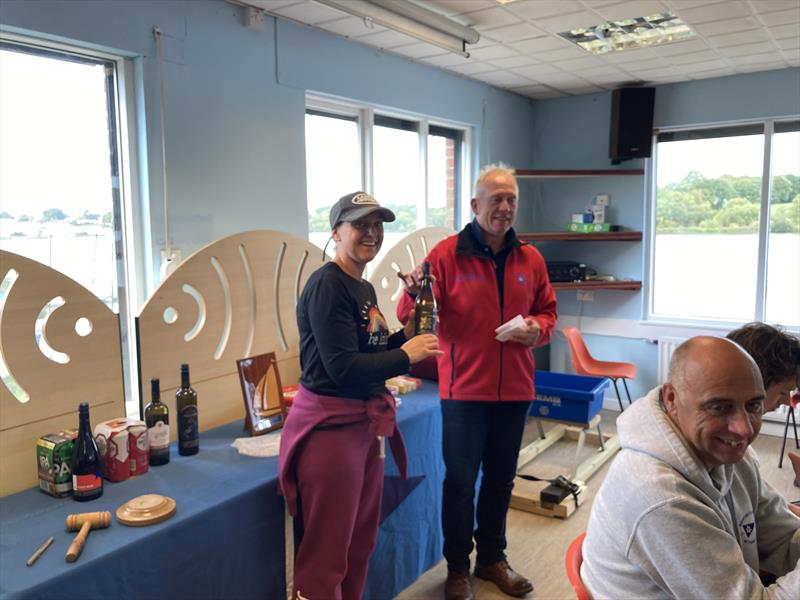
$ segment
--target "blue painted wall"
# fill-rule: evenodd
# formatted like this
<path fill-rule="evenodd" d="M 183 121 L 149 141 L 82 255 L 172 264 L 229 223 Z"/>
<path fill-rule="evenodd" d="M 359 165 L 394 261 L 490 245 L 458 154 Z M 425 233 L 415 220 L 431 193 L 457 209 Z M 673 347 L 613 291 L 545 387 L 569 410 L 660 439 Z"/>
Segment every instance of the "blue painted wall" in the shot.
<path fill-rule="evenodd" d="M 572 212 L 579 212 L 599 193 L 609 193 L 612 200 L 606 220 L 646 233 L 643 243 L 623 242 L 552 242 L 539 245 L 546 257 L 552 260 L 577 260 L 618 277 L 644 279 L 644 249 L 648 233 L 646 229 L 646 177 L 603 177 L 527 182 L 524 188 L 531 200 L 531 214 L 519 228 L 534 231 L 561 229 L 568 223 Z M 654 119 L 654 127 L 703 125 L 731 121 L 800 115 L 800 69 L 788 69 L 729 77 L 657 86 Z M 608 157 L 608 142 L 611 93 L 537 101 L 533 128 L 535 168 L 576 169 L 613 168 Z M 657 350 L 654 344 L 640 337 L 626 338 L 631 332 L 620 330 L 619 337 L 587 335 L 587 346 L 597 358 L 635 362 L 640 372 L 630 391 L 638 397 L 657 383 Z M 594 302 L 578 304 L 575 291 L 559 293 L 559 314 L 564 315 L 627 320 L 633 329 L 644 316 L 643 292 L 595 291 Z M 551 368 L 558 370 L 570 366 L 569 353 L 564 338 L 558 335 L 551 346 Z M 650 168 L 650 159 L 623 162 L 618 168 Z"/>
<path fill-rule="evenodd" d="M 211 241 L 240 231 L 261 228 L 281 230 L 305 237 L 307 230 L 305 187 L 304 110 L 307 90 L 463 123 L 474 128 L 474 165 L 501 160 L 515 165 L 532 163 L 533 101 L 300 25 L 267 17 L 264 32 L 243 27 L 243 8 L 220 0 L 137 1 L 133 0 L 4 0 L 0 5 L 0 25 L 6 29 L 132 56 L 140 74 L 141 136 L 149 179 L 144 179 L 142 235 L 146 241 L 152 232 L 143 261 L 150 265 L 147 289 L 152 289 L 159 248 L 163 246 L 161 164 L 158 122 L 158 80 L 152 26 L 158 24 L 163 32 L 166 105 L 166 147 L 173 244 L 180 248 L 184 256 Z"/>

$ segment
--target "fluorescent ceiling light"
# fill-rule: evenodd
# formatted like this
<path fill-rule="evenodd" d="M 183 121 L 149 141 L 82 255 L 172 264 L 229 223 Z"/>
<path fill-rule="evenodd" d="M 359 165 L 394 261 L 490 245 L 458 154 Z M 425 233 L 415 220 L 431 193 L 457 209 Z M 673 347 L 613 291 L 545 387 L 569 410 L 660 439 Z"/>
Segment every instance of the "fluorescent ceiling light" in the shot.
<path fill-rule="evenodd" d="M 669 11 L 643 17 L 605 22 L 593 27 L 577 29 L 559 33 L 561 37 L 594 54 L 603 54 L 611 52 L 681 41 L 695 37 L 696 33 L 683 21 Z"/>
<path fill-rule="evenodd" d="M 480 34 L 472 28 L 462 25 L 443 16 L 406 0 L 316 0 L 316 2 L 361 18 L 366 22 L 371 22 L 464 56 L 469 57 L 464 44 L 475 44 L 480 38 Z"/>

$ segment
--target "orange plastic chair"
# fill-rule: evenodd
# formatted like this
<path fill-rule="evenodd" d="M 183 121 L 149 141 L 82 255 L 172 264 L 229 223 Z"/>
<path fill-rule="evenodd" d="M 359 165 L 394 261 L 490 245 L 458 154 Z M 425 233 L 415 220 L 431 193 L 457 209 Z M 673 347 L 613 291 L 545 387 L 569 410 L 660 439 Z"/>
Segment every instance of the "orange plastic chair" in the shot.
<path fill-rule="evenodd" d="M 582 546 L 586 533 L 584 532 L 574 539 L 568 548 L 565 559 L 565 564 L 568 578 L 572 586 L 578 600 L 592 600 L 590 593 L 586 588 L 580 576 L 580 569 L 582 562 Z"/>
<path fill-rule="evenodd" d="M 573 368 L 577 374 L 600 377 L 606 377 L 612 380 L 621 411 L 624 410 L 617 384 L 617 380 L 621 379 L 625 389 L 629 404 L 631 404 L 631 397 L 626 383 L 627 379 L 634 379 L 638 370 L 633 363 L 601 361 L 592 357 L 587 348 L 581 333 L 576 327 L 566 327 L 563 331 L 570 348 Z"/>

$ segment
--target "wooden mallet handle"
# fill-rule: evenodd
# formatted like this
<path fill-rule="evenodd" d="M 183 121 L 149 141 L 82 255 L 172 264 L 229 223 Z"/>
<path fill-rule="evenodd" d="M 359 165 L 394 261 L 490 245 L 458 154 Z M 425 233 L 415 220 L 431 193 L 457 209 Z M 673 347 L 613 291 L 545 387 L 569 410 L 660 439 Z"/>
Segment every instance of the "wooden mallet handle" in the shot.
<path fill-rule="evenodd" d="M 82 552 L 87 537 L 92 527 L 92 524 L 90 520 L 83 521 L 83 523 L 79 532 L 75 537 L 69 547 L 65 556 L 65 560 L 68 562 L 75 562 Z"/>

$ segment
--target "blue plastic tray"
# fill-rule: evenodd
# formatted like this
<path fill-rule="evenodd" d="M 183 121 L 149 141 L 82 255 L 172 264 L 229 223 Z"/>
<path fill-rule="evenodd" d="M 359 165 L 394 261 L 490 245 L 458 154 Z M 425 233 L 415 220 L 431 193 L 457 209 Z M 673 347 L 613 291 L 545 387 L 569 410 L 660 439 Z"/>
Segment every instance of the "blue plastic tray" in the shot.
<path fill-rule="evenodd" d="M 589 422 L 602 408 L 604 392 L 610 382 L 608 378 L 593 377 L 537 370 L 535 376 L 536 399 L 532 404 L 530 413 L 532 416 L 583 423 Z"/>

